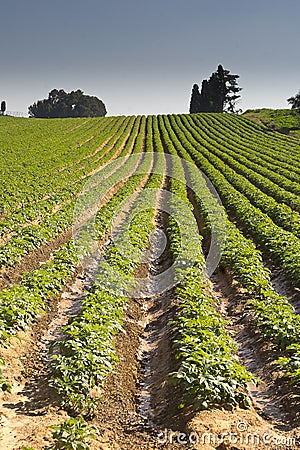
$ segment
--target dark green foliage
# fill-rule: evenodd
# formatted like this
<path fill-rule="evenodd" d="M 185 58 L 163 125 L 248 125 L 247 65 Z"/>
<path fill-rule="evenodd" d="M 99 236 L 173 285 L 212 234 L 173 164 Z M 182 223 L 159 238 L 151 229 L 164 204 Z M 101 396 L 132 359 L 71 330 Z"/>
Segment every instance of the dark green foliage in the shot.
<path fill-rule="evenodd" d="M 1 103 L 1 113 L 3 116 L 6 110 L 6 103 L 7 102 L 3 101 Z"/>
<path fill-rule="evenodd" d="M 197 113 L 201 107 L 201 96 L 199 90 L 199 86 L 196 84 L 193 85 L 193 86 L 190 104 L 190 107 L 189 112 L 192 113 Z"/>
<path fill-rule="evenodd" d="M 40 100 L 33 104 L 28 109 L 30 117 L 41 118 L 55 118 L 78 117 L 94 117 L 105 116 L 107 112 L 104 103 L 96 97 L 92 96 L 84 95 L 82 91 L 78 90 L 67 93 L 63 90 L 54 89 L 49 94 L 48 99 Z"/>
<path fill-rule="evenodd" d="M 212 74 L 209 80 L 203 80 L 200 94 L 194 91 L 195 86 L 194 84 L 191 101 L 190 113 L 205 112 L 221 112 L 226 111 L 234 113 L 237 100 L 241 97 L 237 94 L 242 90 L 237 84 L 238 75 L 230 74 L 229 70 L 226 70 L 219 64 L 217 71 Z"/>
<path fill-rule="evenodd" d="M 291 108 L 299 111 L 300 114 L 300 91 L 293 97 L 289 97 L 291 98 L 287 99 L 288 103 L 292 105 Z"/>

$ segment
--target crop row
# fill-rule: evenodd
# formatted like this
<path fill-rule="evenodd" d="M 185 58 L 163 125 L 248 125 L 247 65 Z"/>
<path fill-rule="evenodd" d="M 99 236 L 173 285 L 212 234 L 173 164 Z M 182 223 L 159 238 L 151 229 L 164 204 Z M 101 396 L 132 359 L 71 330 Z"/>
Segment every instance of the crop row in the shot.
<path fill-rule="evenodd" d="M 290 186 L 290 190 L 295 190 L 295 192 L 290 192 L 288 189 L 280 187 L 280 183 L 273 182 L 268 179 L 268 173 L 264 174 L 265 168 L 261 166 L 258 171 L 239 163 L 238 161 L 238 157 L 234 151 L 229 152 L 226 145 L 217 144 L 213 140 L 202 134 L 202 129 L 190 125 L 190 117 L 182 116 L 182 121 L 184 125 L 189 131 L 193 137 L 197 140 L 198 144 L 202 146 L 203 153 L 213 156 L 214 155 L 225 162 L 223 163 L 230 168 L 230 167 L 243 176 L 270 196 L 281 202 L 285 203 L 300 212 L 300 202 L 297 193 L 300 189 L 298 184 L 286 179 L 283 184 Z"/>
<path fill-rule="evenodd" d="M 297 211 L 293 211 L 289 206 L 278 202 L 272 197 L 263 193 L 243 176 L 236 172 L 238 165 L 235 161 L 231 164 L 233 157 L 224 156 L 222 150 L 216 150 L 209 145 L 210 150 L 206 150 L 206 148 L 201 147 L 201 154 L 218 169 L 231 185 L 248 198 L 254 206 L 258 207 L 262 212 L 267 214 L 277 225 L 295 234 L 295 236 L 300 237 L 300 215 Z M 193 136 L 197 139 L 197 133 Z M 249 169 L 245 169 L 247 174 Z M 232 166 L 236 168 L 233 170 Z M 299 210 L 300 208 L 300 201 L 299 203 Z M 253 177 L 255 179 L 255 173 Z"/>
<path fill-rule="evenodd" d="M 6 290 L 0 291 L 0 341 L 2 345 L 9 342 L 10 338 L 19 330 L 23 329 L 45 310 L 49 300 L 57 295 L 73 275 L 82 259 L 86 257 L 93 249 L 89 244 L 92 238 L 91 228 L 92 224 L 90 220 L 81 228 L 79 235 L 65 243 L 58 251 L 54 252 L 53 258 L 39 268 L 23 275 L 19 283 Z M 116 206 L 129 195 L 133 193 L 141 178 L 133 174 L 140 159 L 135 158 L 129 160 L 102 183 L 100 189 L 94 188 L 97 198 L 104 198 L 112 187 L 117 185 L 122 179 L 124 184 L 103 207 L 96 213 L 96 222 L 101 225 L 96 229 L 99 239 L 109 233 Z M 143 144 L 143 131 L 146 119 L 142 117 L 140 133 L 134 144 L 134 153 L 139 154 Z M 126 183 L 128 176 L 130 181 Z M 2 384 L 5 389 L 6 384 Z"/>
<path fill-rule="evenodd" d="M 290 136 L 284 135 L 278 132 L 273 132 L 264 125 L 258 123 L 250 119 L 242 117 L 224 116 L 223 120 L 229 128 L 231 126 L 234 133 L 239 133 L 246 137 L 252 139 L 255 135 L 255 141 L 259 147 L 262 143 L 263 148 L 267 148 L 271 150 L 275 151 L 276 157 L 281 152 L 282 156 L 294 157 L 297 163 L 299 160 L 299 154 L 298 150 L 299 146 L 299 142 Z M 219 115 L 213 115 L 218 119 Z M 252 145 L 255 145 L 254 141 Z"/>
<path fill-rule="evenodd" d="M 257 326 L 261 333 L 287 354 L 287 359 L 279 360 L 285 365 L 285 371 L 295 382 L 299 382 L 299 374 L 296 369 L 296 364 L 300 356 L 299 348 L 300 340 L 300 317 L 284 297 L 279 296 L 274 290 L 270 278 L 270 271 L 264 267 L 261 254 L 251 240 L 245 238 L 235 225 L 227 219 L 226 224 L 226 242 L 221 251 L 221 264 L 229 269 L 242 287 L 246 288 L 252 298 L 248 306 L 250 310 L 254 310 L 254 316 Z M 169 148 L 175 147 L 178 152 L 188 163 L 188 171 L 194 192 L 200 192 L 202 196 L 196 196 L 195 200 L 208 229 L 217 228 L 220 223 L 220 217 L 226 213 L 223 206 L 219 205 L 194 164 L 193 147 L 184 133 L 179 132 L 168 117 L 160 118 L 161 126 L 167 128 L 171 141 L 165 141 Z"/>
<path fill-rule="evenodd" d="M 205 409 L 215 405 L 221 405 L 226 403 L 248 405 L 249 401 L 245 389 L 248 382 L 255 379 L 237 360 L 236 355 L 237 346 L 226 330 L 226 323 L 218 312 L 219 305 L 215 297 L 212 293 L 205 272 L 205 262 L 196 221 L 192 213 L 192 205 L 187 197 L 184 168 L 171 141 L 163 122 L 161 120 L 160 128 L 164 142 L 170 154 L 174 156 L 172 168 L 173 172 L 170 181 L 170 191 L 175 197 L 171 197 L 171 213 L 169 221 L 168 233 L 170 241 L 170 248 L 176 264 L 175 277 L 175 295 L 180 301 L 176 317 L 172 324 L 175 336 L 174 343 L 175 355 L 178 360 L 178 368 L 170 374 L 170 382 L 180 386 L 184 396 L 184 402 L 180 405 L 191 404 L 198 409 Z M 175 214 L 181 216 L 181 228 L 174 218 Z M 191 258 L 194 262 L 192 267 L 189 263 Z"/>
<path fill-rule="evenodd" d="M 238 153 L 261 165 L 269 167 L 271 170 L 276 171 L 282 175 L 295 181 L 299 181 L 300 171 L 300 162 L 289 152 L 285 153 L 284 149 L 282 149 L 282 145 L 279 140 L 277 151 L 274 145 L 270 146 L 268 136 L 265 136 L 264 140 L 256 140 L 256 135 L 254 130 L 245 136 L 241 129 L 243 122 L 242 118 L 237 123 L 233 120 L 229 120 L 225 117 L 214 116 L 204 117 L 198 115 L 196 120 L 204 120 L 209 132 L 215 131 L 216 141 L 226 143 L 228 147 L 234 150 Z"/>
<path fill-rule="evenodd" d="M 17 235 L 13 236 L 4 246 L 0 247 L 0 267 L 6 265 L 12 266 L 26 254 L 38 248 L 63 232 L 72 225 L 74 218 L 74 208 L 77 203 L 85 199 L 84 192 L 80 201 L 75 197 L 62 208 L 57 211 L 52 215 L 46 217 L 40 224 L 29 225 L 20 229 Z M 124 156 L 131 152 L 133 147 L 135 138 L 139 130 L 140 120 L 133 117 L 128 125 L 129 129 L 126 129 L 126 135 L 121 135 L 116 143 L 116 149 L 120 148 L 121 152 L 119 156 Z M 131 132 L 128 137 L 129 130 Z"/>
<path fill-rule="evenodd" d="M 28 206 L 29 203 L 36 202 L 46 197 L 58 195 L 60 190 L 70 187 L 69 183 L 74 182 L 87 172 L 89 166 L 85 158 L 93 149 L 93 157 L 90 158 L 90 162 L 97 161 L 97 155 L 95 149 L 100 148 L 119 130 L 122 123 L 126 125 L 132 118 L 115 118 L 111 121 L 92 120 L 93 126 L 91 130 L 83 130 L 79 129 L 70 133 L 71 142 L 65 142 L 67 133 L 63 134 L 58 131 L 56 135 L 50 135 L 46 142 L 40 141 L 32 135 L 26 136 L 25 130 L 20 130 L 21 137 L 25 134 L 27 140 L 22 145 L 22 154 L 16 143 L 12 151 L 7 153 L 5 160 L 6 164 L 2 169 L 3 179 L 3 190 L 1 194 L 1 202 L 6 213 L 17 208 Z M 2 144 L 5 145 L 6 141 L 4 135 Z M 25 149 L 28 143 L 30 149 Z"/>
<path fill-rule="evenodd" d="M 115 121 L 114 126 L 108 130 L 101 131 L 101 140 L 103 147 L 100 152 L 95 152 L 94 157 L 86 158 L 87 154 L 86 148 L 82 160 L 76 160 L 75 152 L 70 152 L 69 160 L 71 158 L 73 162 L 67 170 L 66 174 L 54 170 L 50 178 L 40 176 L 38 170 L 35 175 L 39 181 L 38 189 L 42 191 L 44 198 L 37 201 L 33 201 L 20 186 L 14 185 L 14 188 L 18 188 L 19 192 L 18 196 L 13 196 L 16 202 L 20 196 L 18 208 L 12 211 L 0 222 L 0 235 L 13 231 L 21 224 L 41 218 L 52 213 L 54 207 L 57 208 L 57 205 L 64 202 L 74 196 L 79 192 L 84 184 L 88 173 L 99 166 L 99 159 L 103 163 L 108 160 L 110 156 L 113 156 L 113 139 L 117 140 L 120 135 L 125 132 L 132 120 L 132 117 L 121 126 L 120 121 Z M 29 184 L 30 169 L 28 176 L 28 171 L 20 174 L 21 180 Z M 46 187 L 42 190 L 40 181 L 41 179 Z M 112 135 L 116 132 L 116 136 Z M 96 153 L 100 153 L 100 156 Z"/>
<path fill-rule="evenodd" d="M 25 127 L 19 122 L 16 128 L 8 124 L 7 130 L 2 127 L 1 144 L 1 152 L 3 157 L 1 167 L 3 178 L 3 186 L 4 190 L 1 194 L 1 204 L 6 201 L 5 205 L 7 209 L 11 209 L 28 196 L 33 202 L 38 196 L 43 197 L 44 191 L 48 193 L 47 187 L 51 182 L 56 170 L 66 163 L 70 162 L 70 158 L 76 160 L 77 154 L 85 151 L 83 143 L 86 141 L 90 142 L 91 132 L 89 129 L 84 129 L 69 131 L 69 128 L 72 122 L 64 121 L 65 129 L 59 121 L 51 124 L 43 122 L 34 122 Z M 106 124 L 110 122 L 106 120 L 97 125 L 95 121 L 92 123 L 99 126 L 93 130 L 95 134 L 101 135 Z M 58 179 L 59 185 L 64 180 Z M 14 192 L 14 188 L 17 188 L 18 192 Z M 9 197 L 13 194 L 13 198 Z"/>
<path fill-rule="evenodd" d="M 143 161 L 141 169 L 145 173 L 139 176 L 140 181 L 148 179 L 144 188 L 138 195 L 112 244 L 103 253 L 91 291 L 83 298 L 81 311 L 78 316 L 70 320 L 68 325 L 62 328 L 66 338 L 62 341 L 55 344 L 60 351 L 59 355 L 55 355 L 53 360 L 54 376 L 52 384 L 57 390 L 63 402 L 63 406 L 74 414 L 83 414 L 88 416 L 92 414 L 97 404 L 97 400 L 90 393 L 96 387 L 101 388 L 108 373 L 112 371 L 116 360 L 116 354 L 114 344 L 114 336 L 122 330 L 124 311 L 130 290 L 134 288 L 134 273 L 140 262 L 143 251 L 147 249 L 149 243 L 149 239 L 154 227 L 154 220 L 158 191 L 163 181 L 162 176 L 152 174 L 148 175 L 154 160 L 147 158 Z M 161 158 L 156 160 L 153 164 L 160 165 L 165 161 Z"/>
<path fill-rule="evenodd" d="M 300 253 L 300 242 L 293 234 L 278 227 L 269 217 L 257 208 L 252 205 L 246 197 L 235 189 L 226 179 L 202 154 L 202 148 L 197 141 L 175 116 L 171 116 L 170 120 L 179 139 L 183 142 L 196 163 L 205 173 L 214 185 L 227 209 L 236 217 L 238 221 L 256 241 L 264 247 L 266 252 L 278 263 L 279 263 L 293 284 L 300 285 L 300 267 L 299 263 Z"/>
<path fill-rule="evenodd" d="M 67 181 L 63 183 L 69 183 L 68 186 L 38 202 L 33 202 L 30 206 L 25 206 L 21 209 L 17 209 L 14 213 L 7 215 L 0 223 L 0 236 L 13 233 L 21 227 L 26 226 L 26 222 L 33 222 L 38 223 L 45 217 L 49 217 L 56 211 L 60 209 L 74 197 L 78 195 L 87 181 L 86 176 L 68 173 Z M 108 154 L 101 152 L 101 162 L 103 166 L 112 156 L 116 155 L 116 151 L 113 145 L 111 148 Z M 95 167 L 99 168 L 99 157 L 96 162 L 92 166 L 89 160 L 87 166 L 89 171 Z M 128 132 L 132 126 L 132 119 L 121 132 L 120 137 L 123 132 Z M 64 176 L 60 175 L 60 179 L 64 179 Z M 72 175 L 75 176 L 74 181 Z"/>

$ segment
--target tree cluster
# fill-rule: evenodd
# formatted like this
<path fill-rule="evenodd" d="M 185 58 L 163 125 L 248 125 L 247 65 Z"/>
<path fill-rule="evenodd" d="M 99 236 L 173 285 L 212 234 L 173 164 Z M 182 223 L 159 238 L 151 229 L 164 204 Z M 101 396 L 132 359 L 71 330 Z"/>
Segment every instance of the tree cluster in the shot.
<path fill-rule="evenodd" d="M 107 112 L 104 104 L 101 100 L 94 96 L 83 95 L 83 91 L 78 90 L 67 93 L 63 90 L 54 89 L 49 94 L 47 99 L 40 100 L 28 107 L 29 116 L 36 118 L 56 118 L 79 117 L 94 117 L 105 116 Z"/>
<path fill-rule="evenodd" d="M 219 64 L 217 71 L 213 73 L 208 80 L 202 80 L 201 92 L 199 92 L 199 86 L 196 84 L 193 86 L 189 113 L 207 112 L 235 112 L 236 102 L 241 97 L 239 93 L 243 88 L 238 87 L 237 80 L 240 76 L 231 74 L 229 70 L 226 70 Z"/>
<path fill-rule="evenodd" d="M 287 99 L 288 103 L 291 104 L 291 109 L 298 110 L 299 114 L 300 112 L 300 91 L 293 97 L 289 97 L 291 98 Z"/>

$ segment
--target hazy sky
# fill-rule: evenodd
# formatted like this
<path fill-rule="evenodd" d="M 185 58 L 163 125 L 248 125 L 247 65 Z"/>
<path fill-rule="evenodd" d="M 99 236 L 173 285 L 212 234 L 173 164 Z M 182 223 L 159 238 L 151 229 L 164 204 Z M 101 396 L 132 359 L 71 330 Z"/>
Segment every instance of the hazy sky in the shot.
<path fill-rule="evenodd" d="M 286 99 L 300 90 L 300 60 L 299 56 L 300 32 L 300 0 L 204 0 L 79 0 L 2 0 L 1 5 L 1 50 L 0 67 L 1 73 L 0 100 L 6 100 L 8 111 L 27 111 L 28 106 L 38 99 L 46 98 L 50 90 L 54 88 L 69 90 L 82 89 L 86 94 L 98 96 L 105 102 L 109 115 L 175 113 L 188 112 L 191 89 L 195 81 L 199 84 L 214 71 L 219 63 L 232 72 L 240 75 L 239 84 L 243 87 L 241 109 L 265 107 L 280 108 L 288 107 Z"/>

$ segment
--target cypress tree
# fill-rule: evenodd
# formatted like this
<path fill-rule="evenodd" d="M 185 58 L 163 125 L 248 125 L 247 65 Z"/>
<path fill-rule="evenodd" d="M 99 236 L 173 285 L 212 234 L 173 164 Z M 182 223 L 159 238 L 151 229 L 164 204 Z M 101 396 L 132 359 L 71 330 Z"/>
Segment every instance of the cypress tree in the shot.
<path fill-rule="evenodd" d="M 192 113 L 197 113 L 201 111 L 201 96 L 199 91 L 199 87 L 196 83 L 195 85 L 194 83 L 191 96 L 189 112 Z"/>
<path fill-rule="evenodd" d="M 1 113 L 3 116 L 6 110 L 6 103 L 7 102 L 3 101 L 1 103 Z"/>

